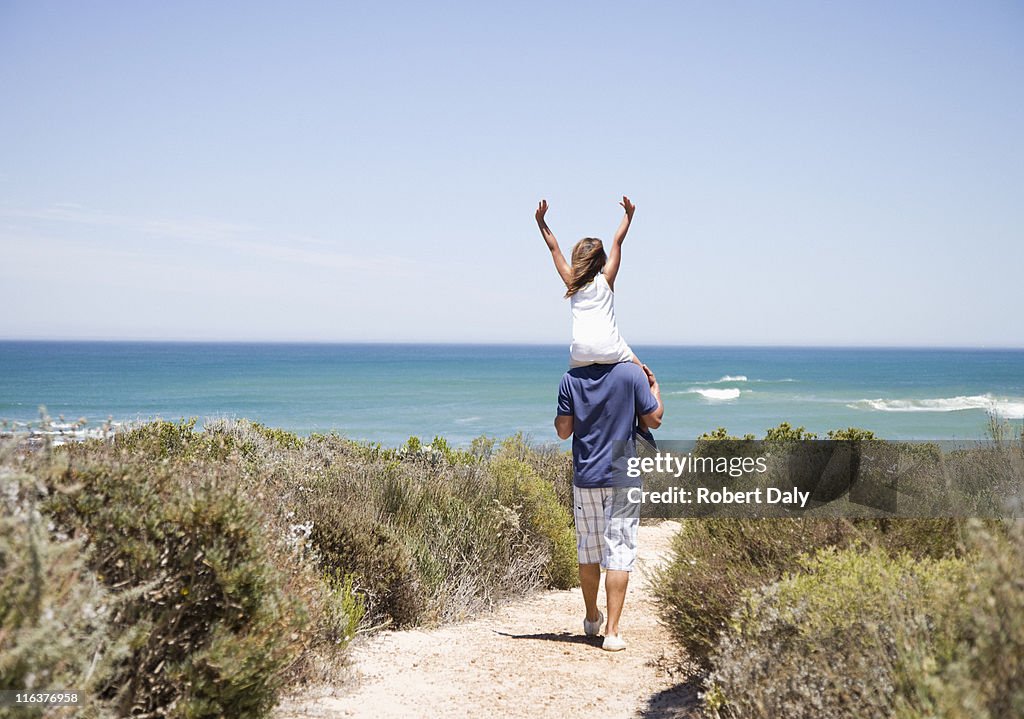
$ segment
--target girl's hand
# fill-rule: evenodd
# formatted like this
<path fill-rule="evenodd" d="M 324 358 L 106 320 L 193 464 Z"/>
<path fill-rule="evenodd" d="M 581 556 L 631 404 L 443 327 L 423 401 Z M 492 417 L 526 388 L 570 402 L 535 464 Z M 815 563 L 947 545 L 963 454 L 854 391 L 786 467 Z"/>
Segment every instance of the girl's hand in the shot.
<path fill-rule="evenodd" d="M 535 215 L 535 217 L 538 223 L 539 224 L 543 225 L 545 221 L 545 215 L 548 209 L 548 204 L 546 200 L 541 200 L 538 205 Z"/>
<path fill-rule="evenodd" d="M 644 372 L 646 376 L 652 391 L 657 384 L 657 380 L 653 372 L 646 364 L 642 364 L 641 367 Z"/>
<path fill-rule="evenodd" d="M 631 220 L 635 210 L 635 205 L 630 201 L 628 197 L 623 196 L 622 200 L 619 204 L 623 207 L 628 218 Z"/>

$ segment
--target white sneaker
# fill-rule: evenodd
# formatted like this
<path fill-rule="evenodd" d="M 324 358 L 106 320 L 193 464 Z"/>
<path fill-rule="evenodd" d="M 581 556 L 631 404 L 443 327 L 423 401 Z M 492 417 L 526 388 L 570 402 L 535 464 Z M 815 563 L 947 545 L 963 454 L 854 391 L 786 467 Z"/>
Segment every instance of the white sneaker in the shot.
<path fill-rule="evenodd" d="M 595 636 L 599 634 L 602 625 L 604 621 L 604 615 L 599 610 L 598 619 L 592 622 L 585 618 L 583 624 L 585 636 Z"/>
<path fill-rule="evenodd" d="M 619 635 L 606 635 L 601 648 L 608 651 L 620 651 L 625 649 L 627 645 L 625 641 Z"/>

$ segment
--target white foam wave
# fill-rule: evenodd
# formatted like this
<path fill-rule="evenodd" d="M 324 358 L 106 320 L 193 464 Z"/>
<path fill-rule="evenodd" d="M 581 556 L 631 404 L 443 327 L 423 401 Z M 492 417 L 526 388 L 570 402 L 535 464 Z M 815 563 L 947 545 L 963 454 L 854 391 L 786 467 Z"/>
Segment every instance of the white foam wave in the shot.
<path fill-rule="evenodd" d="M 481 421 L 483 417 L 477 416 L 472 416 L 470 417 L 458 418 L 454 421 L 458 424 L 463 424 Z"/>
<path fill-rule="evenodd" d="M 990 412 L 1007 419 L 1024 419 L 1024 399 L 997 398 L 989 394 L 983 395 L 961 396 L 947 398 L 921 399 L 906 400 L 902 399 L 863 399 L 846 406 L 856 409 L 869 409 L 888 412 L 947 412 L 971 410 L 982 410 Z"/>
<path fill-rule="evenodd" d="M 770 379 L 751 379 L 746 375 L 725 375 L 716 380 L 697 380 L 706 383 L 711 383 L 713 384 L 731 382 L 771 383 L 775 383 L 796 382 L 797 380 L 792 378 Z"/>
<path fill-rule="evenodd" d="M 740 390 L 733 388 L 726 389 L 706 388 L 692 388 L 682 392 L 674 393 L 677 394 L 697 394 L 706 399 L 712 401 L 728 401 L 736 399 L 740 396 Z"/>

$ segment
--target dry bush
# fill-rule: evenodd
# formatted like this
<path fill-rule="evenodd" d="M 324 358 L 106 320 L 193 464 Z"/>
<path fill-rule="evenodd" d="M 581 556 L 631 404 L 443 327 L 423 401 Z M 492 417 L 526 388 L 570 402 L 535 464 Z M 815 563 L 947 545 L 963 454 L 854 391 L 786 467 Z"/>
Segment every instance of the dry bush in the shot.
<path fill-rule="evenodd" d="M 916 559 L 907 555 L 892 557 L 881 548 L 837 550 L 830 548 L 802 560 L 801 572 L 792 573 L 776 583 L 747 592 L 711 657 L 714 668 L 706 682 L 705 706 L 711 715 L 759 718 L 888 719 L 899 707 L 914 713 L 922 708 L 914 695 L 919 666 L 946 666 L 954 655 L 964 621 L 967 565 L 962 559 Z M 913 662 L 905 647 L 915 641 Z"/>
<path fill-rule="evenodd" d="M 1024 520 L 1018 519 L 995 525 L 972 521 L 967 534 L 967 545 L 971 553 L 972 573 L 963 602 L 967 615 L 960 634 L 960 644 L 954 660 L 945 664 L 924 665 L 929 670 L 915 682 L 915 698 L 929 715 L 953 719 L 1009 719 L 1024 716 L 1024 577 L 1021 572 L 1024 562 Z M 903 711 L 901 717 L 915 716 L 913 711 Z M 911 644 L 917 654 L 919 644 Z"/>
<path fill-rule="evenodd" d="M 558 501 L 551 484 L 538 477 L 529 464 L 509 458 L 504 448 L 485 457 L 468 453 L 454 453 L 435 439 L 427 452 L 414 441 L 401 452 L 362 447 L 347 447 L 299 492 L 290 493 L 286 505 L 297 520 L 311 523 L 311 541 L 324 567 L 354 576 L 356 589 L 366 598 L 369 622 L 403 626 L 458 618 L 547 584 L 567 587 L 575 580 L 565 570 L 566 551 L 575 556 L 570 514 Z"/>
<path fill-rule="evenodd" d="M 711 668 L 709 657 L 729 619 L 745 592 L 778 580 L 785 572 L 799 569 L 802 554 L 826 547 L 848 545 L 858 533 L 850 521 L 830 519 L 727 519 L 688 520 L 675 538 L 669 562 L 655 574 L 652 586 L 659 603 L 661 618 L 677 641 L 685 648 L 690 658 L 704 669 Z"/>
<path fill-rule="evenodd" d="M 575 544 L 567 494 L 571 494 L 571 463 L 567 454 L 548 447 L 532 448 L 518 435 L 498 445 L 481 437 L 466 451 L 452 449 L 442 438 L 435 438 L 428 447 L 415 438 L 398 450 L 350 441 L 335 435 L 315 435 L 305 438 L 247 421 L 220 421 L 209 424 L 198 434 L 190 425 L 148 425 L 142 437 L 125 440 L 144 444 L 147 452 L 193 460 L 234 461 L 243 490 L 258 501 L 273 534 L 302 534 L 305 555 L 323 576 L 349 583 L 366 610 L 364 625 L 394 624 L 400 626 L 458 618 L 545 585 L 564 587 L 575 585 Z"/>
<path fill-rule="evenodd" d="M 710 680 L 704 704 L 713 716 L 861 717 L 1016 717 L 1024 715 L 1024 592 L 1019 570 L 1024 564 L 1024 525 L 1021 520 L 965 519 L 969 514 L 1019 516 L 1024 486 L 1024 442 L 994 432 L 992 444 L 943 454 L 934 445 L 898 446 L 872 439 L 872 451 L 890 452 L 901 478 L 901 507 L 941 513 L 937 518 L 839 520 L 822 516 L 793 520 L 692 520 L 685 523 L 655 587 L 664 620 Z"/>
<path fill-rule="evenodd" d="M 45 497 L 45 487 L 32 477 L 19 471 L 9 444 L 1 447 L 0 476 L 0 689 L 25 691 L 67 688 L 81 692 L 81 707 L 49 710 L 48 716 L 114 717 L 111 707 L 98 698 L 98 686 L 125 654 L 131 635 L 114 638 L 109 617 L 116 609 L 116 601 L 82 559 L 82 542 L 50 532 L 48 518 L 39 511 L 39 500 Z M 0 707 L 0 718 L 42 717 L 47 710 L 37 707 Z"/>
<path fill-rule="evenodd" d="M 405 625 L 454 619 L 545 585 L 567 586 L 575 580 L 571 518 L 550 478 L 564 476 L 565 454 L 533 450 L 517 439 L 497 449 L 491 440 L 480 440 L 468 451 L 455 450 L 438 438 L 429 447 L 382 448 L 329 435 L 300 436 L 245 421 L 213 421 L 201 432 L 191 422 L 151 422 L 104 439 L 57 447 L 47 445 L 0 458 L 0 478 L 16 470 L 30 478 L 45 495 L 38 507 L 52 524 L 46 531 L 19 526 L 6 545 L 54 558 L 41 569 L 55 584 L 34 594 L 20 589 L 31 562 L 13 550 L 3 550 L 4 581 L 0 586 L 0 612 L 16 644 L 4 647 L 5 686 L 20 688 L 31 671 L 64 671 L 68 686 L 82 686 L 88 672 L 94 697 L 116 715 L 145 714 L 155 717 L 256 717 L 268 715 L 283 684 L 323 676 L 355 633 L 386 623 Z M 38 603 L 50 595 L 71 643 L 41 652 Z M 75 625 L 73 616 L 94 599 L 108 608 L 103 624 Z M 32 665 L 15 663 L 14 657 L 35 657 Z"/>
<path fill-rule="evenodd" d="M 123 714 L 142 713 L 175 717 L 253 717 L 266 715 L 275 703 L 277 693 L 308 640 L 306 604 L 287 592 L 287 572 L 282 569 L 284 548 L 265 532 L 261 512 L 244 493 L 233 464 L 194 458 L 179 461 L 173 445 L 164 460 L 150 454 L 152 446 L 92 444 L 68 448 L 61 456 L 67 461 L 45 506 L 62 530 L 86 540 L 88 564 L 110 590 L 138 589 L 135 599 L 121 603 L 110 619 L 112 632 L 135 631 L 131 653 L 106 679 L 98 694 Z M 149 439 L 164 440 L 160 426 Z"/>

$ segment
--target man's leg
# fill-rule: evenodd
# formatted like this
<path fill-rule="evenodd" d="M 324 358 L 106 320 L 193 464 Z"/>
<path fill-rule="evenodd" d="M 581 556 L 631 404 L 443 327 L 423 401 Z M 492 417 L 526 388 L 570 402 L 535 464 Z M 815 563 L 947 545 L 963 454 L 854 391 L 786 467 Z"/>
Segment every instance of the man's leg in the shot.
<path fill-rule="evenodd" d="M 639 518 L 639 505 L 628 501 L 628 489 L 624 488 L 609 489 L 605 498 L 606 525 L 605 529 L 603 562 L 607 568 L 605 581 L 608 615 L 604 634 L 606 638 L 604 648 L 615 650 L 626 648 L 619 636 L 619 625 L 629 581 L 629 575 L 636 559 Z"/>
<path fill-rule="evenodd" d="M 600 616 L 597 601 L 600 579 L 604 521 L 601 499 L 601 490 L 579 488 L 574 486 L 574 517 L 576 529 L 579 575 L 586 611 L 585 618 L 587 622 L 596 623 Z M 589 634 L 596 633 L 601 627 L 588 627 L 584 624 L 584 631 Z"/>
<path fill-rule="evenodd" d="M 621 570 L 606 570 L 605 585 L 608 609 L 607 623 L 604 635 L 618 635 L 619 631 L 618 625 L 621 615 L 628 586 L 630 572 Z"/>
<path fill-rule="evenodd" d="M 600 564 L 596 563 L 592 564 L 579 564 L 579 576 L 586 609 L 586 620 L 592 622 L 598 621 L 599 613 L 597 599 L 600 582 Z"/>

